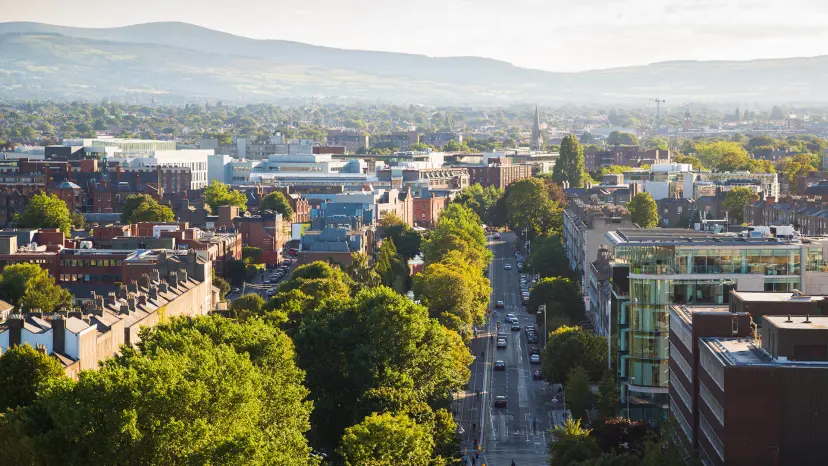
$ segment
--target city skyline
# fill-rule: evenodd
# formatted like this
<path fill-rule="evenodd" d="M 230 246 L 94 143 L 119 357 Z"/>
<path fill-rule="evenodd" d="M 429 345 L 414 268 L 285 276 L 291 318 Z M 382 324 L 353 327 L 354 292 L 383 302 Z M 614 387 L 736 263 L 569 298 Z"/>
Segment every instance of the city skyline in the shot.
<path fill-rule="evenodd" d="M 562 1 L 516 0 L 508 10 L 492 1 L 472 2 L 465 0 L 410 3 L 358 0 L 348 3 L 314 0 L 291 6 L 246 0 L 229 3 L 206 0 L 198 10 L 183 2 L 147 0 L 140 9 L 124 14 L 120 5 L 98 0 L 80 0 L 71 11 L 54 0 L 38 0 L 30 2 L 15 2 L 4 11 L 5 21 L 33 21 L 74 27 L 113 27 L 160 21 L 181 21 L 250 38 L 294 41 L 337 48 L 385 51 L 440 56 L 476 56 L 506 61 L 521 67 L 567 72 L 622 67 L 677 60 L 742 60 L 815 56 L 828 53 L 828 32 L 821 26 L 828 18 L 828 5 L 812 0 L 740 2 L 723 0 L 666 0 L 661 2 L 622 0 L 588 0 L 575 3 Z"/>

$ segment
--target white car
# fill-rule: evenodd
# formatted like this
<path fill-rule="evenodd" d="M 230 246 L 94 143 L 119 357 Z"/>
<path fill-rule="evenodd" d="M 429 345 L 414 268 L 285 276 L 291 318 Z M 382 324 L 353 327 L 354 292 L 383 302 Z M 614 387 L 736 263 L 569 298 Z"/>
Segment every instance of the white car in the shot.
<path fill-rule="evenodd" d="M 535 364 L 540 364 L 541 362 L 541 356 L 538 354 L 532 354 L 530 357 L 530 363 Z"/>
<path fill-rule="evenodd" d="M 506 348 L 507 346 L 507 342 L 505 338 L 499 338 L 497 341 L 497 348 Z"/>
<path fill-rule="evenodd" d="M 506 270 L 510 270 L 512 269 L 512 265 L 509 263 L 505 263 L 504 265 L 504 269 Z"/>
<path fill-rule="evenodd" d="M 516 318 L 516 315 L 513 313 L 507 313 L 506 316 L 507 320 L 511 318 Z"/>

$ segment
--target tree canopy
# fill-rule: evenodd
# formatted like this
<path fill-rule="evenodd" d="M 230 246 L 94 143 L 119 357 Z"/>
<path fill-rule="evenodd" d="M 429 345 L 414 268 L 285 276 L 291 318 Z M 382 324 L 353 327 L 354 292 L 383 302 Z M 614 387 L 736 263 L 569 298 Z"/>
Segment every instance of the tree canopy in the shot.
<path fill-rule="evenodd" d="M 503 190 L 490 185 L 484 188 L 478 183 L 465 188 L 458 193 L 453 202 L 459 203 L 464 205 L 476 213 L 481 220 L 487 224 L 491 224 L 491 211 L 493 207 L 504 194 Z"/>
<path fill-rule="evenodd" d="M 481 270 L 487 265 L 491 257 L 491 252 L 488 248 L 486 238 L 479 219 L 475 213 L 463 205 L 452 203 L 444 209 L 435 227 L 423 240 L 421 246 L 424 260 L 427 264 L 441 261 L 448 252 L 453 250 L 460 251 L 467 261 Z"/>
<path fill-rule="evenodd" d="M 18 305 L 25 310 L 39 309 L 43 312 L 52 312 L 62 307 L 72 306 L 72 296 L 65 288 L 58 286 L 46 270 L 35 264 L 22 263 L 6 266 L 0 274 L 0 294 L 12 304 Z"/>
<path fill-rule="evenodd" d="M 0 384 L 3 388 L 0 392 L 0 414 L 9 409 L 28 406 L 34 403 L 37 392 L 49 382 L 66 377 L 63 367 L 56 358 L 43 353 L 27 345 L 16 345 L 9 348 L 0 356 Z"/>
<path fill-rule="evenodd" d="M 656 203 L 651 194 L 647 192 L 642 192 L 635 195 L 626 205 L 631 215 L 632 222 L 643 228 L 653 228 L 658 226 L 659 222 L 658 208 Z"/>
<path fill-rule="evenodd" d="M 626 132 L 614 131 L 608 135 L 607 143 L 611 145 L 617 145 L 636 146 L 640 144 L 638 137 L 634 134 Z"/>
<path fill-rule="evenodd" d="M 569 187 L 583 187 L 585 179 L 585 170 L 583 150 L 576 135 L 570 133 L 562 139 L 559 153 L 559 157 L 553 169 L 553 180 L 560 183 L 565 181 L 569 183 Z"/>
<path fill-rule="evenodd" d="M 576 323 L 584 318 L 584 309 L 583 298 L 577 283 L 571 279 L 559 276 L 544 277 L 531 288 L 529 299 L 526 305 L 527 313 L 537 313 L 541 305 L 547 305 L 547 317 L 560 317 L 565 318 L 571 323 Z"/>
<path fill-rule="evenodd" d="M 583 367 L 591 380 L 596 382 L 600 380 L 607 365 L 607 348 L 606 339 L 580 327 L 562 326 L 549 334 L 547 343 L 542 360 L 543 372 L 549 382 L 565 383 L 571 370 L 577 366 Z"/>
<path fill-rule="evenodd" d="M 744 208 L 751 203 L 758 197 L 754 191 L 747 187 L 735 187 L 726 193 L 723 205 L 728 214 L 731 223 L 736 224 L 740 224 L 744 222 Z"/>
<path fill-rule="evenodd" d="M 57 228 L 68 236 L 71 232 L 72 224 L 72 218 L 65 202 L 61 200 L 54 194 L 50 195 L 38 193 L 31 198 L 23 211 L 15 217 L 15 222 L 19 227 L 30 228 Z"/>
<path fill-rule="evenodd" d="M 549 198 L 549 191 L 544 181 L 537 178 L 526 178 L 511 183 L 505 193 L 505 202 L 507 213 L 507 221 L 511 230 L 522 234 L 525 228 L 530 239 L 560 232 L 562 227 L 560 211 L 560 207 Z"/>
<path fill-rule="evenodd" d="M 281 191 L 273 191 L 262 198 L 259 203 L 259 211 L 263 211 L 268 210 L 273 211 L 282 215 L 283 220 L 287 221 L 291 221 L 294 213 L 289 201 Z"/>
<path fill-rule="evenodd" d="M 159 204 L 155 199 L 148 195 L 144 194 L 136 194 L 127 196 L 122 209 L 121 218 L 121 223 L 128 224 L 147 221 L 148 222 L 172 222 L 176 219 L 171 207 Z"/>
<path fill-rule="evenodd" d="M 583 367 L 579 366 L 575 366 L 568 372 L 565 385 L 565 389 L 567 405 L 571 412 L 573 417 L 577 419 L 583 419 L 592 405 L 592 394 L 590 390 L 590 382 L 589 375 Z"/>
<path fill-rule="evenodd" d="M 365 418 L 362 422 L 346 429 L 341 442 L 340 451 L 346 466 L 396 466 L 401 465 L 426 466 L 430 463 L 433 446 L 433 439 L 430 433 L 424 428 L 405 415 L 393 415 L 389 413 L 377 414 L 375 413 Z"/>
<path fill-rule="evenodd" d="M 209 205 L 212 212 L 217 214 L 219 206 L 236 206 L 243 210 L 245 209 L 247 200 L 245 195 L 241 192 L 230 188 L 227 184 L 214 180 L 204 191 L 205 202 Z"/>

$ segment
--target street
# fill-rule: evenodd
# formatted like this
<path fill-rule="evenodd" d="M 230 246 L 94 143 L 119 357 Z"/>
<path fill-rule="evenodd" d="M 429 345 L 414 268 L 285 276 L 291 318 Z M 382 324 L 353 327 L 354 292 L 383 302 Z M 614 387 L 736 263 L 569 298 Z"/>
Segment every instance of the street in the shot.
<path fill-rule="evenodd" d="M 505 302 L 505 309 L 495 309 L 496 317 L 492 316 L 485 332 L 481 330 L 472 343 L 472 351 L 476 358 L 471 367 L 471 378 L 468 391 L 457 394 L 458 420 L 464 429 L 462 447 L 472 457 L 476 440 L 482 445 L 476 465 L 509 466 L 514 459 L 516 466 L 539 466 L 547 464 L 547 438 L 552 422 L 560 422 L 563 411 L 554 412 L 552 387 L 542 380 L 533 380 L 532 371 L 540 368 L 540 364 L 529 364 L 529 347 L 542 345 L 529 345 L 524 330 L 526 326 L 535 324 L 535 316 L 527 314 L 521 302 L 519 289 L 520 275 L 515 264 L 514 245 L 516 238 L 515 233 L 504 233 L 501 240 L 488 239 L 495 257 L 488 271 L 493 291 L 491 299 L 493 309 L 497 300 Z M 496 348 L 497 321 L 501 321 L 501 327 L 508 335 L 506 348 Z M 504 321 L 506 313 L 514 313 L 520 321 L 521 331 L 511 331 Z M 507 396 L 507 407 L 495 408 L 492 401 L 498 396 Z M 492 370 L 496 360 L 505 361 L 505 370 Z M 511 270 L 504 270 L 504 263 L 512 264 Z M 477 390 L 482 391 L 480 396 L 475 395 Z"/>

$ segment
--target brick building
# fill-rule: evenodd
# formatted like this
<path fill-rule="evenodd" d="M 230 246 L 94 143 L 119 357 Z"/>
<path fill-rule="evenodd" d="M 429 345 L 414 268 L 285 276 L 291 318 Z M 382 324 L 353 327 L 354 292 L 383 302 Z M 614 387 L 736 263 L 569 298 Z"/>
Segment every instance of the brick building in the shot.
<path fill-rule="evenodd" d="M 532 177 L 532 166 L 527 164 L 495 164 L 497 165 L 477 166 L 465 166 L 470 176 L 470 184 L 480 183 L 483 187 L 494 186 L 503 190 L 513 182 L 522 179 Z"/>
<path fill-rule="evenodd" d="M 344 146 L 349 153 L 355 153 L 361 148 L 367 149 L 369 146 L 369 136 L 358 131 L 328 130 L 327 141 L 326 140 L 328 146 Z"/>
<path fill-rule="evenodd" d="M 450 201 L 448 197 L 431 196 L 427 197 L 417 197 L 413 198 L 413 216 L 415 225 L 428 228 L 432 227 L 436 224 L 443 209 L 447 207 Z"/>

